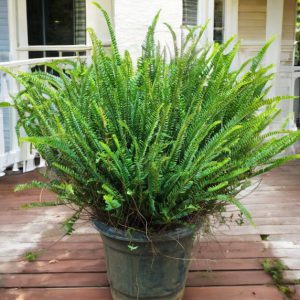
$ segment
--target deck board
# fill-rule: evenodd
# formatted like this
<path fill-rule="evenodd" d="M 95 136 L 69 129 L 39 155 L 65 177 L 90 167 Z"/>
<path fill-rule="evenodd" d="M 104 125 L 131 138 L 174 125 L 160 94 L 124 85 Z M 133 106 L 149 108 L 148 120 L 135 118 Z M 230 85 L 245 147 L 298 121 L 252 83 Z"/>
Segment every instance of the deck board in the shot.
<path fill-rule="evenodd" d="M 190 300 L 198 300 L 202 299 L 209 300 L 254 300 L 252 299 L 261 300 L 282 300 L 282 295 L 277 290 L 272 287 L 260 285 L 256 286 L 223 287 L 187 287 L 185 291 L 185 299 Z M 0 300 L 14 300 L 18 299 L 27 300 L 64 300 L 70 298 L 73 300 L 80 300 L 84 299 L 93 300 L 110 300 L 112 299 L 108 288 L 51 288 L 53 289 L 45 288 L 39 289 L 13 289 L 6 291 L 0 289 Z"/>
<path fill-rule="evenodd" d="M 262 270 L 261 263 L 264 259 L 273 257 L 281 259 L 288 269 L 284 274 L 285 280 L 295 291 L 294 299 L 300 299 L 300 285 L 294 285 L 294 281 L 300 277 L 300 161 L 291 162 L 264 176 L 262 181 L 257 188 L 242 199 L 243 204 L 251 211 L 256 228 L 246 223 L 243 227 L 233 223 L 229 226 L 217 226 L 210 235 L 200 235 L 196 242 L 187 282 L 184 300 L 258 300 L 282 300 L 282 294 L 273 286 L 271 278 Z M 68 209 L 61 207 L 50 208 L 22 209 L 21 204 L 37 201 L 41 198 L 47 201 L 52 200 L 56 197 L 48 192 L 43 192 L 42 197 L 38 190 L 16 193 L 12 192 L 15 185 L 40 177 L 36 171 L 25 174 L 2 177 L 0 181 L 0 300 L 64 300 L 69 298 L 73 300 L 111 300 L 106 274 L 103 246 L 99 234 L 85 222 L 81 222 L 78 228 L 72 236 L 64 236 L 60 223 L 71 213 Z M 35 262 L 25 261 L 24 254 L 29 251 L 40 253 Z M 228 215 L 237 214 L 236 208 L 230 206 Z"/>

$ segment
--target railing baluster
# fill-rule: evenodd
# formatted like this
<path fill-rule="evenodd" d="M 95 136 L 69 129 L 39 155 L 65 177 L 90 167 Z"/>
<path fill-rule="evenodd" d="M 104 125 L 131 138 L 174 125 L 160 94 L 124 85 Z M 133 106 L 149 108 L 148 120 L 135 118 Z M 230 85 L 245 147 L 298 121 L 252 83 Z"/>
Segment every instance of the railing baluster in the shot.
<path fill-rule="evenodd" d="M 11 152 L 13 156 L 13 171 L 18 171 L 18 163 L 20 159 L 20 150 L 18 142 L 18 139 L 15 128 L 16 128 L 18 117 L 17 111 L 13 108 L 11 111 L 11 128 L 10 132 L 11 136 Z M 12 95 L 16 95 L 20 90 L 20 86 L 14 79 L 10 79 L 10 87 L 11 93 Z"/>
<path fill-rule="evenodd" d="M 0 176 L 4 176 L 5 174 L 3 171 L 5 170 L 6 164 L 5 146 L 4 129 L 4 118 L 3 113 L 4 109 L 2 108 L 0 108 Z M 4 73 L 2 72 L 0 72 L 0 99 L 5 100 L 7 100 L 7 89 L 5 77 L 6 77 Z"/>
<path fill-rule="evenodd" d="M 4 163 L 5 157 L 5 153 L 4 136 L 4 129 L 3 114 L 3 110 L 4 109 L 0 108 L 0 177 L 5 175 L 5 173 L 3 172 L 5 169 L 5 161 Z"/>

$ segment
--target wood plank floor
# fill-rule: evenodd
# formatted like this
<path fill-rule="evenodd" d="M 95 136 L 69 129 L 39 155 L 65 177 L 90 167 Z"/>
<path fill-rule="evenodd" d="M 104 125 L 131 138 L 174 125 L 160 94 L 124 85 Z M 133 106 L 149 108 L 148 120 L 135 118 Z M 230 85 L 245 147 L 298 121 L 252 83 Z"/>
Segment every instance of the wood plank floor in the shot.
<path fill-rule="evenodd" d="M 256 227 L 246 224 L 239 226 L 234 223 L 229 226 L 216 226 L 211 235 L 201 235 L 196 242 L 186 288 L 184 300 L 248 300 L 252 299 L 269 300 L 283 299 L 283 295 L 273 286 L 271 278 L 262 270 L 261 263 L 264 259 L 273 257 L 281 259 L 287 268 L 284 274 L 285 281 L 296 292 L 292 299 L 300 299 L 300 286 L 293 283 L 300 278 L 300 161 L 295 161 L 265 175 L 257 188 L 243 198 L 243 202 L 252 214 Z M 105 272 L 104 254 L 100 237 L 87 222 L 82 221 L 72 236 L 64 238 L 61 226 L 62 219 L 71 214 L 69 210 L 61 207 L 49 208 L 22 209 L 20 205 L 41 199 L 49 201 L 55 197 L 51 193 L 36 191 L 13 193 L 14 184 L 28 181 L 39 176 L 36 171 L 26 174 L 2 177 L 0 183 L 0 300 L 54 300 L 67 299 L 78 300 L 111 299 Z M 29 251 L 37 252 L 39 257 L 33 262 L 29 262 L 24 259 L 24 254 Z M 238 215 L 235 207 L 229 207 L 226 215 Z"/>

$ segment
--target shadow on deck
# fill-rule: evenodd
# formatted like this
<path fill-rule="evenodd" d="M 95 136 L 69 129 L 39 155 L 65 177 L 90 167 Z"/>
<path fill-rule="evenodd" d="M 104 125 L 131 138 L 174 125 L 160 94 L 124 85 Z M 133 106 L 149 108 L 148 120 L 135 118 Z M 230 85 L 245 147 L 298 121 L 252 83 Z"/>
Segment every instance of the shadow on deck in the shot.
<path fill-rule="evenodd" d="M 283 299 L 282 295 L 272 284 L 272 279 L 262 270 L 261 263 L 265 258 L 275 257 L 280 259 L 288 267 L 284 274 L 285 281 L 295 292 L 293 299 L 300 299 L 300 287 L 294 284 L 300 277 L 300 161 L 294 161 L 264 176 L 262 182 L 255 191 L 243 199 L 243 203 L 250 211 L 257 226 L 253 227 L 246 224 L 239 226 L 234 223 L 229 228 L 224 226 L 216 228 L 213 236 L 201 236 L 195 247 L 194 256 L 187 282 L 185 300 L 248 300 L 252 299 L 269 300 Z M 39 176 L 36 172 L 0 178 L 0 300 L 46 300 L 67 299 L 78 300 L 111 299 L 105 272 L 104 256 L 100 237 L 88 223 L 83 222 L 72 236 L 62 238 L 63 233 L 60 224 L 71 211 L 62 207 L 49 208 L 38 208 L 27 210 L 19 208 L 22 204 L 37 201 L 41 196 L 39 191 L 16 193 L 12 191 L 15 184 L 28 181 Z M 37 252 L 39 257 L 33 262 L 26 262 L 23 254 L 29 251 Z M 43 191 L 42 199 L 49 201 L 54 195 Z M 237 214 L 235 208 L 229 206 L 229 213 Z"/>

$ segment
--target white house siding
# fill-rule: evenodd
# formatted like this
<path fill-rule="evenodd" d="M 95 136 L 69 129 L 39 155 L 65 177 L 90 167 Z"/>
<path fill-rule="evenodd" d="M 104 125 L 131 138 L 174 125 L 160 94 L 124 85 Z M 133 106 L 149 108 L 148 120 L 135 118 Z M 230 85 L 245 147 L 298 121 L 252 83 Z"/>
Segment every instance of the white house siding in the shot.
<path fill-rule="evenodd" d="M 9 57 L 9 41 L 8 22 L 8 11 L 7 0 L 0 0 L 0 62 L 3 61 L 7 61 Z"/>
<path fill-rule="evenodd" d="M 267 4 L 267 0 L 239 0 L 238 29 L 238 35 L 240 39 L 248 41 L 265 41 L 266 37 L 266 18 Z"/>
<path fill-rule="evenodd" d="M 294 91 L 293 84 L 293 66 L 292 68 L 293 57 L 293 53 L 286 55 L 283 53 L 283 49 L 286 49 L 287 40 L 289 39 L 287 34 L 291 29 L 288 24 L 293 25 L 296 21 L 295 12 L 296 4 L 296 0 L 267 0 L 267 19 L 266 26 L 267 30 L 266 37 L 268 39 L 275 35 L 276 39 L 272 44 L 269 49 L 266 56 L 266 60 L 268 64 L 274 64 L 273 72 L 276 72 L 276 77 L 272 85 L 273 85 L 269 93 L 269 97 L 278 96 L 284 96 L 288 95 L 293 96 Z M 296 130 L 296 128 L 293 116 L 293 101 L 282 101 L 277 107 L 282 111 L 269 127 L 270 130 L 280 130 L 285 123 L 286 128 L 292 130 Z M 295 5 L 291 5 L 293 1 Z M 293 151 L 293 147 L 289 150 Z M 287 20 L 288 17 L 291 20 Z"/>
<path fill-rule="evenodd" d="M 240 65 L 251 57 L 255 56 L 265 42 L 266 40 L 266 33 L 267 11 L 267 0 L 238 0 L 238 23 L 237 28 L 238 34 L 238 38 L 241 42 L 241 45 L 238 57 L 238 61 L 237 65 Z"/>
<path fill-rule="evenodd" d="M 296 28 L 295 29 L 296 21 L 295 23 L 296 17 L 296 1 L 294 0 L 285 0 L 284 5 L 283 21 L 282 34 L 281 58 L 281 64 L 284 65 L 290 65 L 290 67 L 293 63 L 294 49 L 295 34 Z"/>
<path fill-rule="evenodd" d="M 178 34 L 180 36 L 182 21 L 182 0 L 124 0 L 114 1 L 114 23 L 119 45 L 122 52 L 126 49 L 129 49 L 134 59 L 138 57 L 141 52 L 141 45 L 145 37 L 147 29 L 156 13 L 161 9 L 160 19 L 157 27 L 156 34 L 157 39 L 164 45 L 171 43 L 171 37 L 165 26 L 162 24 L 165 22 L 169 23 Z"/>

